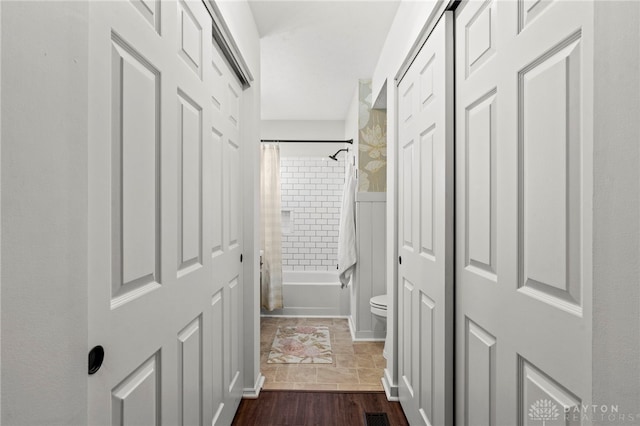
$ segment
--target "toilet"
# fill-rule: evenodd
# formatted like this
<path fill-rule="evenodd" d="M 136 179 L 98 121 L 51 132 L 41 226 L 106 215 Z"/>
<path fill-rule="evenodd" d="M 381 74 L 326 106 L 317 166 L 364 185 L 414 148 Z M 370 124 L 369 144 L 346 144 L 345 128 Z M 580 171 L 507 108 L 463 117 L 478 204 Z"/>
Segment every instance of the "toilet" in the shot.
<path fill-rule="evenodd" d="M 387 309 L 388 301 L 388 297 L 386 293 L 382 295 L 374 296 L 370 300 L 371 313 L 381 319 L 385 324 L 385 330 L 386 328 Z M 383 355 L 385 359 L 388 359 L 387 349 L 387 345 L 388 333 L 385 338 L 385 343 L 383 351 Z"/>

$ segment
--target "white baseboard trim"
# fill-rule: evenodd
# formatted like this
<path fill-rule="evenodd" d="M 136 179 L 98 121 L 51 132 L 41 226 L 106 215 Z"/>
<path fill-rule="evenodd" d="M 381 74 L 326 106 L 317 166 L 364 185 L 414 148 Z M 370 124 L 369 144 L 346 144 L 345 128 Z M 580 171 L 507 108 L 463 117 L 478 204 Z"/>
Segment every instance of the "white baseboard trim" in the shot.
<path fill-rule="evenodd" d="M 371 337 L 372 338 L 366 337 L 356 337 L 354 338 L 352 333 L 352 340 L 355 342 L 384 342 L 385 340 L 385 338 L 381 338 Z"/>
<path fill-rule="evenodd" d="M 260 372 L 253 388 L 244 388 L 242 398 L 245 399 L 257 399 L 262 388 L 264 384 L 265 378 Z"/>
<path fill-rule="evenodd" d="M 355 330 L 355 326 L 353 322 L 353 319 L 351 315 L 348 316 L 348 320 L 349 330 L 353 341 L 354 340 L 356 339 Z"/>
<path fill-rule="evenodd" d="M 398 391 L 398 387 L 391 384 L 392 382 L 389 373 L 388 369 L 384 368 L 384 375 L 382 381 L 383 387 L 388 401 L 399 401 Z"/>
<path fill-rule="evenodd" d="M 351 317 L 344 315 L 303 315 L 273 314 L 267 314 L 261 313 L 260 317 L 269 318 L 334 318 L 347 319 Z"/>
<path fill-rule="evenodd" d="M 352 339 L 352 341 L 357 342 L 375 342 L 386 341 L 385 336 L 376 336 L 377 333 L 373 331 L 357 331 L 353 321 L 353 317 L 348 315 L 348 321 L 349 329 Z"/>
<path fill-rule="evenodd" d="M 273 310 L 273 314 L 269 313 L 268 316 L 275 316 L 298 317 L 323 317 L 330 318 L 341 317 L 340 311 L 338 308 L 326 307 L 285 307 L 282 309 Z"/>

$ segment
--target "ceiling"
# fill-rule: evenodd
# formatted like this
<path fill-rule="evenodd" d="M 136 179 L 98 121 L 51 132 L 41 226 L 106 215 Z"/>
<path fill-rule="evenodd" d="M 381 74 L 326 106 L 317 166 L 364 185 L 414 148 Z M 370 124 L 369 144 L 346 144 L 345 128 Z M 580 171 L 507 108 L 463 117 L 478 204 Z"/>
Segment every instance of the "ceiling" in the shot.
<path fill-rule="evenodd" d="M 344 120 L 360 78 L 371 78 L 386 36 L 399 4 L 399 0 L 373 0 L 342 1 L 292 0 L 286 1 L 250 0 L 250 4 L 261 39 L 261 76 L 262 120 Z"/>

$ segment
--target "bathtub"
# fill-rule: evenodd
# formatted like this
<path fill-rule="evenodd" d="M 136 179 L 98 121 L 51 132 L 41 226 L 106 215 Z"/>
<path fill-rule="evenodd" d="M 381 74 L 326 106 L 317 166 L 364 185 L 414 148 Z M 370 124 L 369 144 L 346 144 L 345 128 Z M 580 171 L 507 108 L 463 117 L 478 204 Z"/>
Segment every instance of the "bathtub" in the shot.
<path fill-rule="evenodd" d="M 336 317 L 349 316 L 349 290 L 341 288 L 337 272 L 333 271 L 283 271 L 283 309 L 271 311 L 262 310 L 262 315 L 269 316 L 273 315 L 282 316 L 323 316 Z"/>

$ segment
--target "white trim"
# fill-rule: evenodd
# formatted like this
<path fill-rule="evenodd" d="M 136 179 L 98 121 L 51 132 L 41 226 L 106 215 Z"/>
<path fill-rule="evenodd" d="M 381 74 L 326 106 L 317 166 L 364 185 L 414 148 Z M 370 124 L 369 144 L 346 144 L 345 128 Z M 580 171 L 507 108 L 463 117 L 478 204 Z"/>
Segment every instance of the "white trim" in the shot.
<path fill-rule="evenodd" d="M 225 57 L 234 73 L 245 89 L 251 86 L 254 78 L 231 33 L 215 1 L 213 0 L 203 1 L 207 9 L 212 20 L 212 25 L 213 37 L 221 49 L 224 57 Z"/>
<path fill-rule="evenodd" d="M 384 375 L 382 378 L 382 382 L 385 393 L 388 401 L 392 401 L 395 402 L 399 401 L 398 390 L 398 385 L 391 385 L 391 377 L 387 368 L 384 368 Z"/>
<path fill-rule="evenodd" d="M 338 314 L 340 310 L 339 308 L 329 307 L 284 307 L 286 308 L 274 310 L 277 313 L 265 315 L 261 313 L 261 316 L 285 317 L 302 318 L 347 318 Z"/>
<path fill-rule="evenodd" d="M 242 398 L 245 399 L 257 399 L 265 381 L 265 376 L 259 373 L 256 381 L 253 388 L 244 388 Z"/>
<path fill-rule="evenodd" d="M 372 331 L 357 331 L 351 315 L 349 315 L 348 318 L 349 329 L 351 336 L 353 342 L 382 342 L 386 341 L 386 337 L 375 337 L 376 332 Z"/>
<path fill-rule="evenodd" d="M 352 341 L 357 342 L 384 342 L 385 340 L 385 338 L 373 337 L 359 337 L 353 338 L 352 336 Z"/>
<path fill-rule="evenodd" d="M 1 354 L 0 357 L 0 423 L 2 419 L 2 382 L 1 378 L 2 374 L 2 365 Z M 2 88 L 0 84 L 0 122 L 1 124 L 2 110 Z M 0 319 L 1 317 L 1 305 L 2 282 L 0 277 Z M 1 64 L 2 53 L 1 44 L 2 37 L 2 33 L 0 30 L 0 62 Z M 2 352 L 2 339 L 1 326 L 0 329 L 0 355 Z M 2 236 L 2 230 L 0 226 L 0 246 L 1 248 Z M 1 23 L 2 9 L 2 5 L 0 2 L 0 21 Z M 0 223 L 2 223 L 1 218 L 1 201 L 0 203 Z M 0 195 L 2 191 L 1 179 L 0 182 Z M 1 76 L 1 65 L 0 68 L 0 82 L 2 81 Z M 1 249 L 0 252 L 0 265 L 2 265 L 1 258 Z M 1 153 L 0 155 L 0 165 L 1 163 Z M 1 140 L 1 133 L 0 131 L 0 142 Z M 1 142 L 0 146 L 2 146 Z"/>
<path fill-rule="evenodd" d="M 435 27 L 437 23 L 446 10 L 450 9 L 455 2 L 455 0 L 437 0 L 437 2 L 410 50 L 395 76 L 394 80 L 397 86 L 400 82 L 417 56 L 421 49 Z"/>
<path fill-rule="evenodd" d="M 260 317 L 271 318 L 326 318 L 349 319 L 349 316 L 343 315 L 292 315 L 272 314 L 261 314 Z"/>
<path fill-rule="evenodd" d="M 350 314 L 348 317 L 348 321 L 349 329 L 351 336 L 352 340 L 354 341 L 356 340 L 355 331 L 354 331 L 356 328 L 354 323 L 353 322 L 353 318 Z"/>

